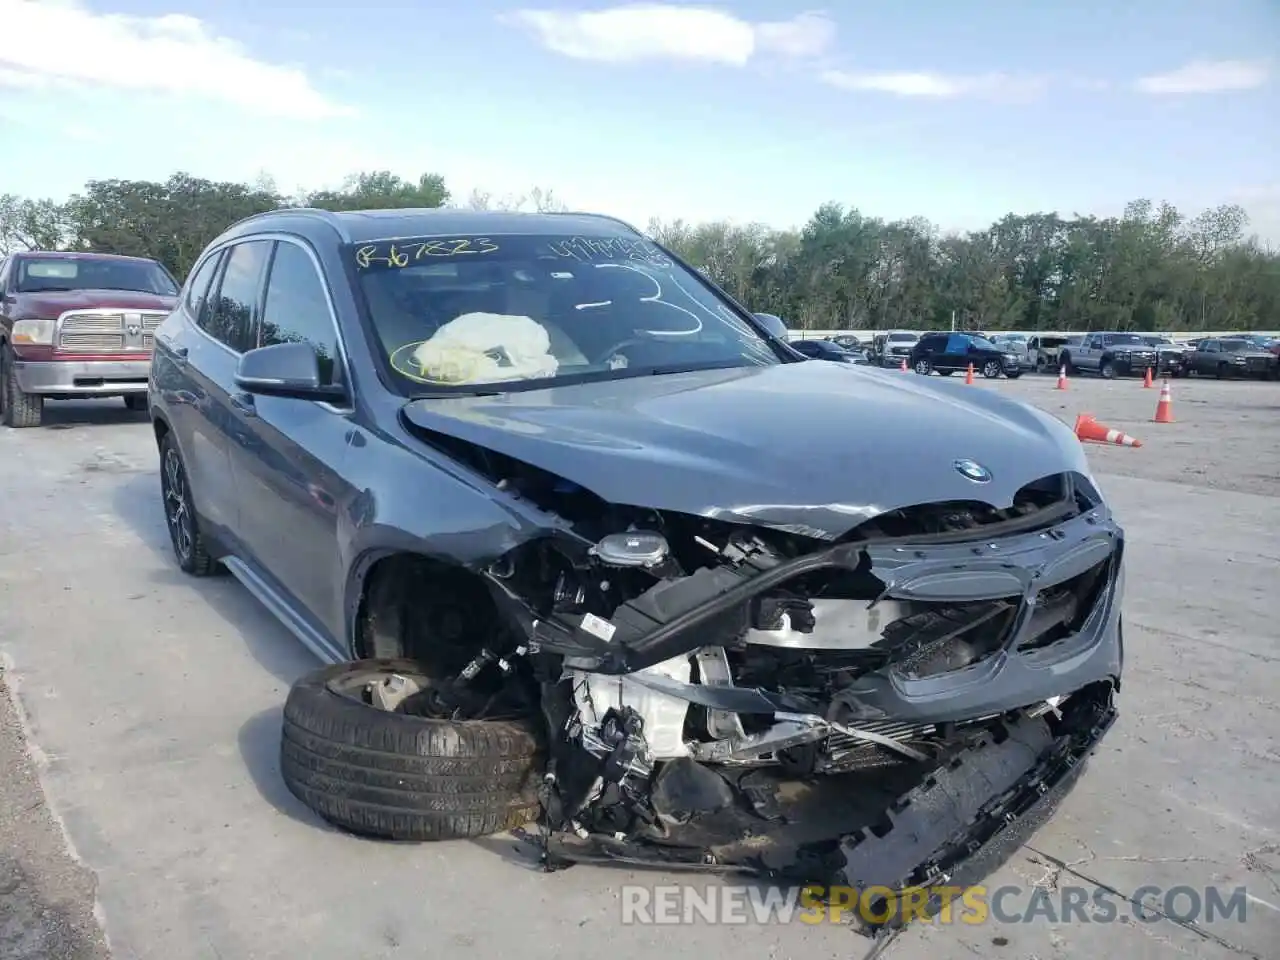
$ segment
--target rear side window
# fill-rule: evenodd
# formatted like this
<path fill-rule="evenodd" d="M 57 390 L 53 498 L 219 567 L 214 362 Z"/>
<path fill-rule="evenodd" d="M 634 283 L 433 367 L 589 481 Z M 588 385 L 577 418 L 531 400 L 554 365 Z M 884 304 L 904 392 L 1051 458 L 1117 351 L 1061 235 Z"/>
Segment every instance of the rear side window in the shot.
<path fill-rule="evenodd" d="M 215 275 L 217 266 L 223 254 L 219 251 L 205 259 L 198 267 L 192 277 L 187 291 L 185 303 L 190 314 L 198 322 L 208 297 L 210 285 Z"/>
<path fill-rule="evenodd" d="M 970 340 L 967 336 L 956 334 L 952 334 L 949 338 L 947 344 L 946 352 L 951 353 L 962 353 L 966 352 L 970 344 Z"/>
<path fill-rule="evenodd" d="M 255 240 L 235 244 L 227 253 L 216 295 L 212 298 L 198 323 L 208 334 L 236 352 L 242 352 L 247 348 L 260 300 L 264 268 L 271 251 L 272 241 Z"/>

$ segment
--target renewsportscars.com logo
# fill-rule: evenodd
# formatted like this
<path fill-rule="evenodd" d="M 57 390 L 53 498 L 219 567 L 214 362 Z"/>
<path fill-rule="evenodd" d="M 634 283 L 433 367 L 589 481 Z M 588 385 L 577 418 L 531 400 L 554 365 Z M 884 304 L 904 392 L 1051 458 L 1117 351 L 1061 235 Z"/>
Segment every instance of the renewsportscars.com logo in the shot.
<path fill-rule="evenodd" d="M 1101 888 L 1062 886 L 1052 889 L 1023 885 L 911 888 L 896 892 L 886 887 L 789 887 L 734 885 L 668 885 L 652 886 L 629 885 L 622 887 L 621 922 L 627 925 L 845 923 L 857 919 L 869 924 L 928 922 L 942 924 L 1109 923 L 1132 920 L 1148 923 L 1166 918 L 1185 923 L 1204 923 L 1224 919 L 1245 922 L 1249 897 L 1245 888 L 1141 886 L 1130 898 Z M 929 908 L 930 898 L 936 898 L 932 917 Z"/>

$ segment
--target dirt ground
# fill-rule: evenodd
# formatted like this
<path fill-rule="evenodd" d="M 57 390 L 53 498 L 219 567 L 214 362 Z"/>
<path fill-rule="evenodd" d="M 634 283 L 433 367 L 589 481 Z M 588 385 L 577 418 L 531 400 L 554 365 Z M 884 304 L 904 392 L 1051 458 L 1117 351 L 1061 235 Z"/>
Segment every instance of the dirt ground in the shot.
<path fill-rule="evenodd" d="M 116 960 L 343 960 L 447 955 L 598 958 L 604 937 L 612 960 L 729 956 L 777 960 L 864 957 L 872 946 L 839 924 L 621 926 L 620 885 L 688 883 L 702 889 L 703 878 L 583 867 L 543 876 L 512 840 L 421 846 L 372 843 L 329 830 L 287 794 L 276 767 L 280 707 L 290 682 L 315 664 L 301 647 L 230 577 L 194 582 L 174 569 L 161 519 L 154 445 L 148 424 L 106 402 L 50 406 L 51 425 L 38 431 L 0 431 L 0 650 L 10 699 L 0 704 L 0 959 L 98 960 L 107 956 L 102 920 Z M 1020 397 L 1072 422 L 1083 411 L 1144 441 L 1142 449 L 1090 446 L 1089 457 L 1128 534 L 1127 657 L 1121 720 L 1060 812 L 990 881 L 1021 892 L 1083 890 L 1113 898 L 1123 908 L 1115 923 L 1036 922 L 918 926 L 895 940 L 882 955 L 902 960 L 919 958 L 1276 957 L 1280 936 L 1280 485 L 1280 384 L 1173 380 L 1174 424 L 1151 423 L 1158 392 L 1133 381 L 1074 380 L 1060 393 L 1050 376 L 974 385 Z M 1248 919 L 1203 920 L 1160 910 L 1139 922 L 1128 908 L 1150 886 L 1248 890 Z"/>

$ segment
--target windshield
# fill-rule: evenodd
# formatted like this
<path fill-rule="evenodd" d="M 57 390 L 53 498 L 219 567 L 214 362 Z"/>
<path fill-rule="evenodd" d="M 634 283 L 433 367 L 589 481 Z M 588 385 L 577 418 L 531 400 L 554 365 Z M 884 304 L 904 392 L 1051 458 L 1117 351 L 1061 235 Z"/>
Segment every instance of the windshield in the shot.
<path fill-rule="evenodd" d="M 475 391 L 478 386 L 543 386 L 568 380 L 603 379 L 701 369 L 766 365 L 784 362 L 767 340 L 746 320 L 647 239 L 633 236 L 506 235 L 402 238 L 348 246 L 370 318 L 386 360 L 406 395 Z"/>
<path fill-rule="evenodd" d="M 16 290 L 20 292 L 100 290 L 134 291 L 171 296 L 177 295 L 178 289 L 172 278 L 159 264 L 152 261 L 101 259 L 79 257 L 41 258 L 22 257 L 18 260 Z"/>
<path fill-rule="evenodd" d="M 1142 336 L 1135 334 L 1115 334 L 1108 337 L 1108 342 L 1112 344 L 1127 344 L 1148 345 Z"/>
<path fill-rule="evenodd" d="M 1255 345 L 1248 341 L 1242 340 L 1222 340 L 1220 343 L 1222 351 L 1232 353 L 1249 351 L 1255 349 Z"/>
<path fill-rule="evenodd" d="M 993 350 L 1000 350 L 1001 348 L 991 341 L 981 337 L 971 336 L 970 341 L 973 346 L 980 349 Z"/>
<path fill-rule="evenodd" d="M 888 341 L 893 342 L 908 342 L 915 341 L 919 339 L 918 335 L 910 333 L 892 333 L 887 336 Z"/>

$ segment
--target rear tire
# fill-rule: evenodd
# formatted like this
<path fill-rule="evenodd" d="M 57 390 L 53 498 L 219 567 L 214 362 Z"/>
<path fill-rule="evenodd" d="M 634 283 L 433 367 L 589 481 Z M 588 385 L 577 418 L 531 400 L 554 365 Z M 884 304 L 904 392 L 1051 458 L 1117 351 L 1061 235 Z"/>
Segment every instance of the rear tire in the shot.
<path fill-rule="evenodd" d="M 5 343 L 0 349 L 0 418 L 5 426 L 13 428 L 32 428 L 41 426 L 43 415 L 44 397 L 37 394 L 30 394 L 22 391 L 18 385 L 14 367 L 14 359 L 11 347 Z"/>
<path fill-rule="evenodd" d="M 416 660 L 360 660 L 323 668 L 296 681 L 285 702 L 281 750 L 281 773 L 288 789 L 308 807 L 334 826 L 363 836 L 414 842 L 470 838 L 506 831 L 534 820 L 539 814 L 538 788 L 543 768 L 542 748 L 533 725 L 523 721 L 491 720 L 444 720 L 384 710 L 330 686 L 344 681 L 358 687 L 363 673 L 371 679 L 400 672 L 430 686 Z"/>
<path fill-rule="evenodd" d="M 160 442 L 162 506 L 174 553 L 180 569 L 193 576 L 204 577 L 214 573 L 217 565 L 208 551 L 206 541 L 201 531 L 183 461 L 171 433 L 165 433 Z"/>

